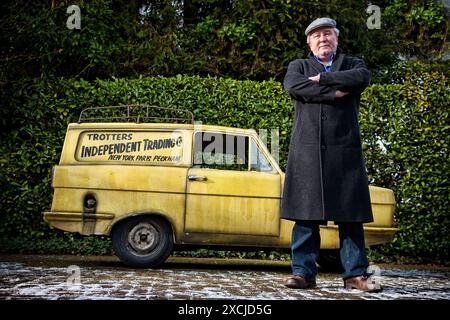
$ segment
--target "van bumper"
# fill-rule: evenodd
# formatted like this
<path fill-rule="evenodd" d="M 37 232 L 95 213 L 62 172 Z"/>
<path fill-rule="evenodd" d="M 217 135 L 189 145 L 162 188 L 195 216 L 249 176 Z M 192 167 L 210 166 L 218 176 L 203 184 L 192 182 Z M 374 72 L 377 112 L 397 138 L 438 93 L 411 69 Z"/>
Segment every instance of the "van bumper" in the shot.
<path fill-rule="evenodd" d="M 53 228 L 71 232 L 77 232 L 83 235 L 106 235 L 111 223 L 115 216 L 114 214 L 106 213 L 96 213 L 74 212 L 43 212 L 44 219 L 49 223 L 49 225 Z"/>
<path fill-rule="evenodd" d="M 391 241 L 396 232 L 398 232 L 398 228 L 390 227 L 374 227 L 364 226 L 365 247 L 369 247 L 375 245 L 385 244 Z M 320 226 L 321 236 L 321 249 L 338 249 L 340 241 L 339 240 L 339 232 L 338 225 L 328 225 L 324 226 Z"/>

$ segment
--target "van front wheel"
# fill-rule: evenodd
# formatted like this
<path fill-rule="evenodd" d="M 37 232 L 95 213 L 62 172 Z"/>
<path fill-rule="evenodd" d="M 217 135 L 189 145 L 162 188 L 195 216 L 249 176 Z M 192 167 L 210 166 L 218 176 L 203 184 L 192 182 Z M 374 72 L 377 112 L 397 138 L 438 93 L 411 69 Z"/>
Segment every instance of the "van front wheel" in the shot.
<path fill-rule="evenodd" d="M 157 267 L 165 261 L 172 251 L 173 247 L 173 241 L 171 228 L 168 222 L 158 217 L 150 217 L 138 217 L 126 220 L 115 227 L 112 233 L 112 242 L 115 253 L 126 265 L 134 267 Z"/>

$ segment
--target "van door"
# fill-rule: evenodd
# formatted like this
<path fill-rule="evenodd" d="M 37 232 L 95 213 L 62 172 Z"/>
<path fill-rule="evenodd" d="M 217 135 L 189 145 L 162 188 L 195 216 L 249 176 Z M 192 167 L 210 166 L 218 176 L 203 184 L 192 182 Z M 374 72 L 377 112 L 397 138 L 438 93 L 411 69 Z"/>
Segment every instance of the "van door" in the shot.
<path fill-rule="evenodd" d="M 280 222 L 279 218 L 281 186 L 279 173 L 273 168 L 252 137 L 243 135 L 214 132 L 196 132 L 194 136 L 194 156 L 193 167 L 188 170 L 186 215 L 185 228 L 185 233 L 215 233 L 237 235 L 279 236 Z"/>

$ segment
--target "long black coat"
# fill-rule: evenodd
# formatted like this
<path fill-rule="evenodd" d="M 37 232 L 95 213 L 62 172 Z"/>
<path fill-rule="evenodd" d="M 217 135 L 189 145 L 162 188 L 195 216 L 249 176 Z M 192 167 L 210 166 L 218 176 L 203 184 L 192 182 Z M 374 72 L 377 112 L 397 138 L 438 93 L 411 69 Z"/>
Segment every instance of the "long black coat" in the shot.
<path fill-rule="evenodd" d="M 345 55 L 339 48 L 330 72 L 325 73 L 322 65 L 315 60 L 311 53 L 308 58 L 295 60 L 290 63 L 284 81 L 284 88 L 295 101 L 295 116 L 290 144 L 282 203 L 281 217 L 290 220 L 313 220 L 343 222 L 373 222 L 367 176 L 363 158 L 358 120 L 360 99 L 360 94 L 370 82 L 370 73 L 362 59 Z M 335 98 L 336 89 L 350 93 L 342 98 Z M 307 78 L 316 75 L 321 72 L 319 84 Z"/>

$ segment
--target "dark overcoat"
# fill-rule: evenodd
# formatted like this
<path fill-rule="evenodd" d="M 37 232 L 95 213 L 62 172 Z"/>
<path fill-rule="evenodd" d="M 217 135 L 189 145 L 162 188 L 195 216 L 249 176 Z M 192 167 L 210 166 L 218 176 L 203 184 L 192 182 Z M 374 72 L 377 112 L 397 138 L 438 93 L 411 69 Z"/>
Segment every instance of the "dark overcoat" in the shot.
<path fill-rule="evenodd" d="M 295 101 L 295 116 L 292 130 L 282 203 L 281 217 L 290 220 L 308 220 L 346 222 L 373 222 L 367 176 L 363 157 L 358 119 L 359 115 L 360 94 L 370 82 L 370 73 L 362 59 L 344 54 L 338 49 L 331 71 L 326 73 L 323 66 L 310 53 L 307 59 L 298 59 L 290 62 L 284 81 L 284 88 Z M 350 93 L 342 98 L 334 97 L 337 89 Z M 307 78 L 321 73 L 319 84 Z"/>

